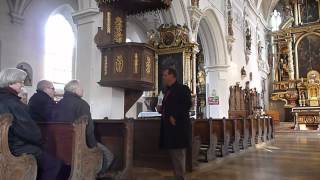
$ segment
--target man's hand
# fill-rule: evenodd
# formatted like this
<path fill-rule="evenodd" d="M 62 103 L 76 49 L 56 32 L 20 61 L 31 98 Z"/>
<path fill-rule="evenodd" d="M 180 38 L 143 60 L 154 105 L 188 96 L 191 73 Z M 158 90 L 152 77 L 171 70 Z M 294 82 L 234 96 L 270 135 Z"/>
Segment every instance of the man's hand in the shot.
<path fill-rule="evenodd" d="M 171 124 L 171 125 L 176 126 L 176 119 L 174 117 L 170 116 L 169 119 L 169 120 Z"/>

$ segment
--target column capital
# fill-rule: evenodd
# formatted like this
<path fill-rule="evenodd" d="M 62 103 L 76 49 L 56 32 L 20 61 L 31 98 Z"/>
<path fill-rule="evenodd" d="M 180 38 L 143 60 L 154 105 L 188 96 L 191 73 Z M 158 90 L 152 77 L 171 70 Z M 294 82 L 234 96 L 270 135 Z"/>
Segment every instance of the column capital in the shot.
<path fill-rule="evenodd" d="M 75 24 L 80 25 L 94 22 L 95 20 L 96 14 L 97 16 L 100 12 L 98 8 L 88 8 L 86 9 L 85 9 L 78 11 L 73 14 L 73 19 Z"/>

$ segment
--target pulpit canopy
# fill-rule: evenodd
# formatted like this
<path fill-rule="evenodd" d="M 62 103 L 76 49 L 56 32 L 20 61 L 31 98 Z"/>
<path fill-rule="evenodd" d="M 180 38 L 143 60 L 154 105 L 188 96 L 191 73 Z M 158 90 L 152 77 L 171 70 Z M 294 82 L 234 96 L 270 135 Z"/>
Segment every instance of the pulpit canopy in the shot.
<path fill-rule="evenodd" d="M 154 11 L 160 10 L 167 9 L 170 7 L 172 0 L 96 0 L 98 4 L 99 8 L 101 8 L 105 6 L 113 6 L 117 9 L 121 9 L 122 11 L 126 12 L 127 15 L 132 15 Z"/>

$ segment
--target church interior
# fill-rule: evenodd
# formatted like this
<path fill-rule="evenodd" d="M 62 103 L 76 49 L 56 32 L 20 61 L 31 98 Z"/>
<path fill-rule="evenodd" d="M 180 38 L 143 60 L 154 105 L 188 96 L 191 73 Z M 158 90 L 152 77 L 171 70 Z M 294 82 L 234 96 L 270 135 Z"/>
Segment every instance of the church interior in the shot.
<path fill-rule="evenodd" d="M 189 112 L 190 118 L 190 128 L 187 133 L 191 144 L 186 150 L 186 178 L 193 180 L 272 180 L 318 180 L 320 176 L 318 168 L 320 164 L 320 62 L 320 0 L 314 0 L 0 0 L 0 72 L 8 68 L 17 68 L 27 73 L 20 99 L 27 104 L 37 89 L 37 83 L 42 80 L 47 80 L 53 83 L 55 91 L 54 101 L 58 102 L 63 98 L 65 85 L 71 80 L 76 79 L 82 84 L 84 93 L 83 99 L 89 104 L 97 141 L 107 146 L 116 158 L 110 171 L 117 172 L 118 176 L 113 179 L 130 180 L 166 180 L 174 179 L 171 162 L 168 153 L 159 147 L 161 124 L 161 116 L 157 108 L 165 98 L 162 74 L 166 68 L 175 68 L 177 82 L 188 87 L 191 93 L 192 105 Z M 96 178 L 97 167 L 102 165 L 99 159 L 101 155 L 97 150 L 86 145 L 86 123 L 38 123 L 48 151 L 72 167 L 69 179 L 76 180 L 91 180 Z M 12 121 L 12 117 L 0 114 L 0 180 L 36 180 L 37 163 L 25 154 L 21 157 L 13 156 L 10 152 L 8 142 L 8 134 Z"/>

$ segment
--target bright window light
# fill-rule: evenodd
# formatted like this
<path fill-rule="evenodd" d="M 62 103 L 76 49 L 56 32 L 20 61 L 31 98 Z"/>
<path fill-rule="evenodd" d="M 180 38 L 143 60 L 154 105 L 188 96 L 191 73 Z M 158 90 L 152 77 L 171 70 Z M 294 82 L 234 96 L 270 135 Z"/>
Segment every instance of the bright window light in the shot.
<path fill-rule="evenodd" d="M 56 14 L 49 17 L 49 18 L 45 27 L 45 68 L 44 66 L 45 72 L 45 79 L 52 81 L 55 84 L 65 84 L 72 79 L 72 69 L 73 55 L 75 40 L 74 34 L 71 26 L 64 16 L 60 14 Z"/>

